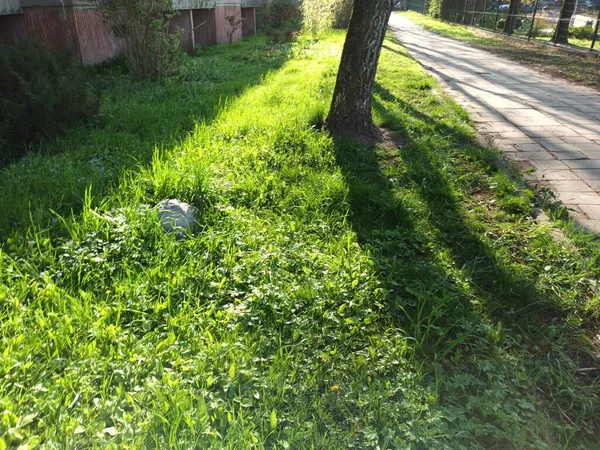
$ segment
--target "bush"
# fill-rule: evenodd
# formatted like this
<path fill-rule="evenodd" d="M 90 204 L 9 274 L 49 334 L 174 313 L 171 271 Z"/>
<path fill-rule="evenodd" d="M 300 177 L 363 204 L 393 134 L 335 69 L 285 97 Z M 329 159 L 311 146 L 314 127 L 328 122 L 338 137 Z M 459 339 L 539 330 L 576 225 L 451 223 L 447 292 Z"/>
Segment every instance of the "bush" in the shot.
<path fill-rule="evenodd" d="M 266 5 L 265 16 L 266 28 L 299 28 L 300 21 L 302 16 L 299 3 L 293 0 L 274 0 Z"/>
<path fill-rule="evenodd" d="M 592 25 L 587 25 L 580 27 L 573 27 L 569 28 L 568 36 L 572 38 L 588 40 L 592 40 L 594 33 L 594 29 Z"/>
<path fill-rule="evenodd" d="M 337 29 L 347 29 L 350 21 L 353 9 L 353 0 L 336 0 L 334 7 L 334 14 L 333 27 Z"/>
<path fill-rule="evenodd" d="M 348 27 L 352 12 L 353 4 L 352 0 L 304 0 L 302 6 L 302 11 L 304 24 L 304 28 L 308 30 L 313 34 L 317 34 L 329 28 L 340 28 L 344 29 Z"/>
<path fill-rule="evenodd" d="M 169 23 L 176 13 L 173 8 L 172 0 L 95 0 L 107 21 L 112 24 L 115 30 L 124 40 L 123 51 L 126 57 L 129 70 L 135 75 L 141 78 L 162 78 L 177 74 L 181 70 L 182 53 L 179 33 L 169 34 Z"/>
<path fill-rule="evenodd" d="M 28 144 L 62 133 L 73 123 L 96 112 L 99 105 L 99 95 L 92 95 L 87 79 L 87 74 L 71 51 L 55 54 L 39 42 L 27 39 L 16 47 L 0 46 L 0 125 L 0 165 L 26 154 Z"/>
<path fill-rule="evenodd" d="M 263 19 L 267 37 L 267 44 L 277 44 L 287 42 L 295 39 L 296 31 L 300 29 L 302 15 L 299 3 L 294 0 L 274 0 L 265 7 Z"/>

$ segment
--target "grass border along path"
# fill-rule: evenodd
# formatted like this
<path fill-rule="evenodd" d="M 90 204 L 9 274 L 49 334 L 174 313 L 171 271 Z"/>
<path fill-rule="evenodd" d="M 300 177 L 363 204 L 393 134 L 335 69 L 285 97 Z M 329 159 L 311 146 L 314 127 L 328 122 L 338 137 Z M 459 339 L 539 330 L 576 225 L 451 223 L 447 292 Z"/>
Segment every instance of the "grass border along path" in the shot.
<path fill-rule="evenodd" d="M 30 156 L 0 172 L 0 213 L 12 219 L 2 222 L 0 262 L 0 448 L 289 448 L 294 449 L 391 448 L 594 448 L 599 430 L 599 377 L 595 343 L 599 311 L 600 245 L 588 236 L 575 234 L 572 246 L 554 240 L 548 227 L 538 226 L 531 217 L 532 195 L 521 193 L 506 174 L 494 171 L 490 151 L 475 145 L 469 118 L 393 39 L 386 43 L 378 76 L 374 104 L 377 123 L 398 133 L 405 143 L 397 149 L 365 148 L 352 141 L 334 141 L 318 127 L 327 113 L 344 36 L 333 33 L 317 42 L 305 41 L 273 49 L 256 39 L 241 46 L 219 47 L 187 62 L 187 76 L 167 83 L 136 83 L 116 73 L 102 75 L 106 88 L 99 122 L 72 132 L 48 148 L 51 154 Z M 183 240 L 162 232 L 152 206 L 170 196 L 193 203 L 201 212 L 197 230 Z M 109 173 L 78 182 L 63 178 L 74 173 L 99 174 Z"/>
<path fill-rule="evenodd" d="M 589 54 L 565 50 L 552 46 L 542 45 L 513 38 L 439 20 L 414 12 L 410 11 L 399 13 L 430 31 L 444 36 L 464 42 L 476 47 L 532 67 L 540 72 L 565 79 L 596 88 L 600 88 L 600 57 L 596 54 Z"/>

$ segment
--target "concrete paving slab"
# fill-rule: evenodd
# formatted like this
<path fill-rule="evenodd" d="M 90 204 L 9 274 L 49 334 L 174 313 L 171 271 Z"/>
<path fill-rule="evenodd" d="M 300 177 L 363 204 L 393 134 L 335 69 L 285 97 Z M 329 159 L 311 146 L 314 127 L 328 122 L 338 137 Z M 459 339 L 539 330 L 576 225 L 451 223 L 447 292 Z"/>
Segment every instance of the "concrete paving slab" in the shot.
<path fill-rule="evenodd" d="M 577 170 L 573 170 L 574 173 L 582 179 L 587 180 L 599 180 L 600 178 L 600 169 L 581 169 Z"/>
<path fill-rule="evenodd" d="M 588 183 L 580 180 L 575 181 L 552 181 L 549 187 L 559 192 L 576 192 L 592 194 L 597 192 L 591 187 Z M 579 205 L 575 204 L 573 206 L 577 207 Z"/>
<path fill-rule="evenodd" d="M 572 169 L 600 169 L 600 160 L 594 160 L 585 159 L 581 160 L 573 160 L 565 161 L 565 164 Z"/>
<path fill-rule="evenodd" d="M 567 205 L 572 204 L 576 201 L 581 205 L 600 205 L 600 196 L 593 194 L 578 192 L 573 192 L 565 191 L 558 194 L 558 199 Z"/>
<path fill-rule="evenodd" d="M 582 228 L 591 233 L 600 234 L 600 220 L 579 220 L 580 228 Z"/>
<path fill-rule="evenodd" d="M 553 160 L 545 160 L 531 161 L 532 165 L 539 170 L 569 170 L 570 168 L 563 162 L 554 158 Z"/>
<path fill-rule="evenodd" d="M 576 173 L 567 169 L 568 170 L 537 170 L 534 174 L 537 178 L 550 181 L 571 181 L 575 180 L 580 181 L 581 179 Z"/>
<path fill-rule="evenodd" d="M 600 220 L 600 205 L 581 205 L 581 208 L 588 218 L 592 220 Z"/>

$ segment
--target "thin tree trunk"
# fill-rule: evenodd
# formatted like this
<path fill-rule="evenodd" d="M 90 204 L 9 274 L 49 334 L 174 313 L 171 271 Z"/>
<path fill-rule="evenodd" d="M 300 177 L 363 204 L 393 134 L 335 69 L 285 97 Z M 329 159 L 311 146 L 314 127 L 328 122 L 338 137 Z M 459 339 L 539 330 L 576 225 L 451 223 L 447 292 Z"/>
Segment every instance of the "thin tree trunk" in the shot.
<path fill-rule="evenodd" d="M 568 31 L 570 26 L 570 22 L 573 15 L 575 11 L 576 0 L 565 0 L 561 9 L 560 18 L 554 33 L 552 40 L 553 43 L 558 44 L 568 44 Z"/>
<path fill-rule="evenodd" d="M 377 137 L 377 131 L 372 121 L 372 92 L 380 53 L 392 8 L 392 0 L 354 0 L 354 7 L 345 43 L 330 111 L 326 126 L 333 135 L 344 135 L 356 137 Z"/>
<path fill-rule="evenodd" d="M 518 13 L 520 5 L 520 0 L 511 0 L 510 3 L 507 15 L 503 29 L 503 32 L 507 34 L 512 34 L 514 30 L 515 18 Z"/>

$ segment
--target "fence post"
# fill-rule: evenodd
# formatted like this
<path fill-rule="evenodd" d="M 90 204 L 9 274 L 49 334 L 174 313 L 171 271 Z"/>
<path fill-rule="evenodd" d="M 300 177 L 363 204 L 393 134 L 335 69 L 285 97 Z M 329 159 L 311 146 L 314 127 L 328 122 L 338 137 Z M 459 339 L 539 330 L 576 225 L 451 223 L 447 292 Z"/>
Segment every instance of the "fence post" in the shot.
<path fill-rule="evenodd" d="M 530 28 L 528 35 L 528 41 L 532 40 L 531 39 L 532 31 L 534 27 L 536 14 L 539 1 L 540 0 L 536 0 L 532 17 L 532 20 Z"/>
<path fill-rule="evenodd" d="M 463 12 L 463 21 L 462 19 L 463 24 L 466 24 L 466 14 L 467 4 L 468 0 L 465 0 L 465 2 Z"/>
<path fill-rule="evenodd" d="M 596 24 L 594 34 L 593 36 L 591 45 L 590 50 L 593 50 L 594 48 L 595 42 L 596 42 L 599 31 L 600 25 L 600 12 L 599 10 L 598 18 L 596 22 Z"/>
<path fill-rule="evenodd" d="M 484 23 L 486 15 L 487 6 L 488 2 L 488 0 L 485 0 L 482 16 L 482 18 L 480 24 L 480 28 L 484 29 Z"/>

